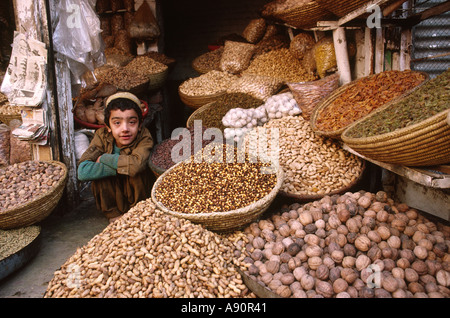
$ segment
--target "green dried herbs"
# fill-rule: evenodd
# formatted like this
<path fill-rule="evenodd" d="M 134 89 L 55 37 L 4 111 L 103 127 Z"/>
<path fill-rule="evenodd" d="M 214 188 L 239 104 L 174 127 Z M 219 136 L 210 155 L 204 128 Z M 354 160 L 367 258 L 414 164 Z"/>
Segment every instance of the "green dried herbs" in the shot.
<path fill-rule="evenodd" d="M 35 225 L 31 226 L 9 230 L 0 230 L 0 260 L 6 259 L 8 257 L 18 252 L 29 244 L 39 235 L 40 231 L 40 227 Z"/>
<path fill-rule="evenodd" d="M 399 129 L 421 122 L 445 110 L 450 108 L 450 68 L 448 70 L 424 84 L 405 98 L 391 105 L 383 110 L 368 117 L 353 127 L 345 133 L 347 137 L 354 138 L 363 138 L 392 132 Z"/>

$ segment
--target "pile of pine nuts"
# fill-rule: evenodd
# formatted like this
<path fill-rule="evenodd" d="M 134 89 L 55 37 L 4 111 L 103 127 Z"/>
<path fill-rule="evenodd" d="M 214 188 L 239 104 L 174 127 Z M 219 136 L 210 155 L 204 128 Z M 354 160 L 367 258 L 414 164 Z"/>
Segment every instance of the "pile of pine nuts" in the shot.
<path fill-rule="evenodd" d="M 255 297 L 248 290 L 236 268 L 245 269 L 243 252 L 247 243 L 244 233 L 236 232 L 227 236 L 221 236 L 187 220 L 174 217 L 157 209 L 149 198 L 140 202 L 119 219 L 109 225 L 99 234 L 94 237 L 84 246 L 78 249 L 54 275 L 47 288 L 44 298 L 89 297 L 109 298 L 170 298 Z"/>

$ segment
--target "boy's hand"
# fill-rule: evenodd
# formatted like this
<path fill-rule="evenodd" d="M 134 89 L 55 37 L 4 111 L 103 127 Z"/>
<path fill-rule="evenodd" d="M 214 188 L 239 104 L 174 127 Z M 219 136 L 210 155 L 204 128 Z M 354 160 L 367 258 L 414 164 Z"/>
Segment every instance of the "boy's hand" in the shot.
<path fill-rule="evenodd" d="M 101 155 L 97 158 L 96 163 L 98 163 L 100 162 Z"/>

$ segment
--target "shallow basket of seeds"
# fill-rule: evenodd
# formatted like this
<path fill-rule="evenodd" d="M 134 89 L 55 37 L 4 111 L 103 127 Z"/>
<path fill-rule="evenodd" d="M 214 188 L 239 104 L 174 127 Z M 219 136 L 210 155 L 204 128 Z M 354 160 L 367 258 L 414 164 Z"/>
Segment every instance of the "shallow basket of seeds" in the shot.
<path fill-rule="evenodd" d="M 194 223 L 200 224 L 210 230 L 220 232 L 227 232 L 238 229 L 254 220 L 268 209 L 270 205 L 275 198 L 283 182 L 283 171 L 275 162 L 263 161 L 252 158 L 248 153 L 242 152 L 232 145 L 213 142 L 186 160 L 178 163 L 162 174 L 156 181 L 152 189 L 151 198 L 158 208 L 164 212 L 180 218 L 187 219 Z"/>
<path fill-rule="evenodd" d="M 445 120 L 450 112 L 450 69 L 435 78 L 430 80 L 401 98 L 395 100 L 349 126 L 342 134 L 342 139 L 348 146 L 362 155 L 379 161 L 410 166 L 420 166 L 444 164 L 450 162 L 450 149 L 448 145 L 450 141 L 450 127 Z"/>

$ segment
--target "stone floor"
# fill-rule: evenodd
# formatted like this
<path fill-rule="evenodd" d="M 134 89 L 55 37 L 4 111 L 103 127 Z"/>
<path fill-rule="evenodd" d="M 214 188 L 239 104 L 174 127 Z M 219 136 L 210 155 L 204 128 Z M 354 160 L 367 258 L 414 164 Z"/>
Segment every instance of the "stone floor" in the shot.
<path fill-rule="evenodd" d="M 49 282 L 53 277 L 54 272 L 64 264 L 68 258 L 74 254 L 77 248 L 83 246 L 93 237 L 100 232 L 108 225 L 108 221 L 100 212 L 96 210 L 95 202 L 88 186 L 82 193 L 82 199 L 79 205 L 73 211 L 62 211 L 54 212 L 46 219 L 40 223 L 41 227 L 41 242 L 39 250 L 35 256 L 23 266 L 11 274 L 0 281 L 0 298 L 42 298 L 47 288 Z"/>

